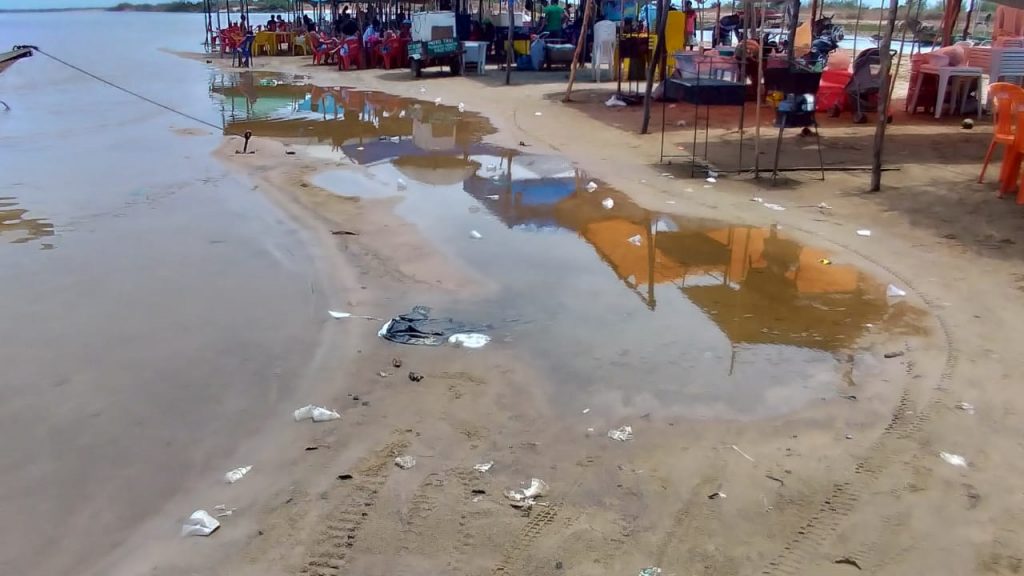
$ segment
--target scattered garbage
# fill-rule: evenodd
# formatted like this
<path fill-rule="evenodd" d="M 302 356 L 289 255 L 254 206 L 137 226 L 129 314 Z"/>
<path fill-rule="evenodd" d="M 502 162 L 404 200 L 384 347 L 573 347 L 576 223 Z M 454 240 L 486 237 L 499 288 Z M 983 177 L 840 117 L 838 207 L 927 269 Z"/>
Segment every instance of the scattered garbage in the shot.
<path fill-rule="evenodd" d="M 904 297 L 907 293 L 902 289 L 892 284 L 889 284 L 886 293 L 888 297 Z"/>
<path fill-rule="evenodd" d="M 390 341 L 402 344 L 435 346 L 443 344 L 452 334 L 486 331 L 490 326 L 482 325 L 471 325 L 449 319 L 430 318 L 430 308 L 425 306 L 416 306 L 409 312 L 395 317 L 387 321 L 379 331 L 378 336 Z"/>
<path fill-rule="evenodd" d="M 636 246 L 641 246 L 643 241 L 642 242 L 642 237 L 639 235 L 634 235 L 628 239 L 628 242 Z"/>
<path fill-rule="evenodd" d="M 778 204 L 772 203 L 762 203 L 764 207 L 777 211 L 784 211 L 786 208 Z"/>
<path fill-rule="evenodd" d="M 226 483 L 232 484 L 236 482 L 245 476 L 252 468 L 252 466 L 247 466 L 241 467 L 231 470 L 225 474 L 224 478 Z"/>
<path fill-rule="evenodd" d="M 614 440 L 625 442 L 633 439 L 633 434 L 631 426 L 627 425 L 614 429 L 608 431 L 608 437 Z"/>
<path fill-rule="evenodd" d="M 762 203 L 764 202 L 763 198 L 756 196 L 754 196 L 750 198 L 750 201 L 758 203 Z"/>
<path fill-rule="evenodd" d="M 333 235 L 345 235 L 358 236 L 358 233 L 350 230 L 339 229 L 337 230 L 332 230 L 331 233 Z"/>
<path fill-rule="evenodd" d="M 217 512 L 215 515 L 216 518 L 231 516 L 237 508 L 229 508 L 225 505 L 221 504 L 214 507 L 215 512 Z"/>
<path fill-rule="evenodd" d="M 473 239 L 482 239 L 482 234 L 475 230 L 471 230 L 469 236 Z"/>
<path fill-rule="evenodd" d="M 940 452 L 939 455 L 945 462 L 954 466 L 966 468 L 968 465 L 967 460 L 962 456 L 950 453 L 944 452 Z"/>
<path fill-rule="evenodd" d="M 299 421 L 311 418 L 313 422 L 322 422 L 339 419 L 340 415 L 335 411 L 315 405 L 308 405 L 294 411 L 293 416 L 295 421 Z"/>
<path fill-rule="evenodd" d="M 849 565 L 854 567 L 861 571 L 862 568 L 856 560 L 849 557 L 839 557 L 832 562 L 835 564 L 840 564 Z"/>
<path fill-rule="evenodd" d="M 708 177 L 707 179 L 706 177 L 706 182 L 711 183 L 716 183 L 717 181 L 718 180 L 714 177 Z"/>
<path fill-rule="evenodd" d="M 822 202 L 817 205 L 817 208 L 827 210 L 829 210 L 833 208 L 828 204 L 824 202 Z"/>
<path fill-rule="evenodd" d="M 339 474 L 337 477 L 338 480 L 345 481 L 352 480 L 354 475 L 346 473 L 342 473 L 344 474 Z"/>
<path fill-rule="evenodd" d="M 460 102 L 459 101 L 457 108 L 460 113 L 465 111 L 465 107 L 464 103 Z"/>
<path fill-rule="evenodd" d="M 555 569 L 558 570 L 562 570 L 563 568 L 563 562 L 560 560 L 559 560 L 555 562 Z"/>
<path fill-rule="evenodd" d="M 888 352 L 882 355 L 886 359 L 890 359 L 900 357 L 904 355 L 906 353 L 903 351 L 891 351 L 893 352 Z"/>
<path fill-rule="evenodd" d="M 426 91 L 427 91 L 425 87 L 420 87 L 419 89 L 419 93 L 426 93 Z"/>
<path fill-rule="evenodd" d="M 582 414 L 587 414 L 589 413 L 591 409 L 590 408 L 586 408 L 582 410 Z"/>
<path fill-rule="evenodd" d="M 871 230 L 867 229 L 860 229 L 855 232 L 859 236 L 866 237 L 870 237 L 872 233 Z"/>
<path fill-rule="evenodd" d="M 396 186 L 398 190 L 404 190 L 408 187 L 406 183 L 403 179 L 399 178 L 396 183 Z"/>
<path fill-rule="evenodd" d="M 534 113 L 535 116 L 541 116 L 543 115 L 541 111 L 540 113 L 539 111 Z"/>
<path fill-rule="evenodd" d="M 658 567 L 648 567 L 640 570 L 637 576 L 660 576 L 662 572 L 662 569 Z"/>
<path fill-rule="evenodd" d="M 968 414 L 974 415 L 975 411 L 975 407 L 973 405 L 966 402 L 958 402 L 955 406 L 956 408 L 964 411 Z"/>
<path fill-rule="evenodd" d="M 727 498 L 727 496 L 724 492 L 718 491 L 712 493 L 707 496 L 708 499 L 722 499 Z"/>
<path fill-rule="evenodd" d="M 473 333 L 458 333 L 449 337 L 448 342 L 466 348 L 481 348 L 490 342 L 491 338 L 485 334 Z"/>
<path fill-rule="evenodd" d="M 335 319 L 353 318 L 380 321 L 381 318 L 371 316 L 361 315 L 354 315 L 350 313 L 341 311 L 329 310 L 328 312 L 331 317 Z"/>
<path fill-rule="evenodd" d="M 291 150 L 286 150 L 285 153 L 287 155 L 295 155 L 296 153 L 295 151 Z"/>
<path fill-rule="evenodd" d="M 494 461 L 490 461 L 478 464 L 473 467 L 475 471 L 483 473 L 487 472 L 494 466 Z"/>
<path fill-rule="evenodd" d="M 818 260 L 819 263 L 827 266 L 832 264 L 831 260 L 830 260 L 826 258 L 823 258 Z"/>
<path fill-rule="evenodd" d="M 489 195 L 485 197 L 490 200 L 497 200 L 501 197 L 498 195 Z"/>
<path fill-rule="evenodd" d="M 208 536 L 220 527 L 220 522 L 204 510 L 196 510 L 184 523 L 180 534 L 184 537 L 191 536 Z"/>
<path fill-rule="evenodd" d="M 756 461 L 750 456 L 744 452 L 739 448 L 735 445 L 731 445 L 731 448 L 741 455 L 745 458 L 752 462 Z"/>
<path fill-rule="evenodd" d="M 424 376 L 423 375 L 416 372 L 409 371 L 408 378 L 411 381 L 415 382 L 419 382 L 423 380 Z"/>
<path fill-rule="evenodd" d="M 392 359 L 392 366 L 396 368 L 400 368 L 402 365 L 402 360 L 396 357 Z"/>
<path fill-rule="evenodd" d="M 441 103 L 442 99 L 439 97 L 438 97 L 434 99 L 434 101 L 435 105 L 439 105 Z"/>
<path fill-rule="evenodd" d="M 855 437 L 851 434 L 846 434 L 845 437 L 847 440 L 851 440 Z"/>
<path fill-rule="evenodd" d="M 963 129 L 968 130 L 973 129 L 974 125 L 974 123 L 973 119 L 968 118 L 964 118 L 961 123 L 962 130 Z"/>
<path fill-rule="evenodd" d="M 612 209 L 614 206 L 614 200 L 610 198 L 606 198 L 602 200 L 602 206 L 606 209 Z"/>
<path fill-rule="evenodd" d="M 596 190 L 598 186 L 594 181 L 590 181 L 585 187 L 588 192 L 592 192 Z"/>
<path fill-rule="evenodd" d="M 625 107 L 629 105 L 626 102 L 620 99 L 616 95 L 612 95 L 605 103 L 605 107 Z"/>
<path fill-rule="evenodd" d="M 403 455 L 395 458 L 394 462 L 396 466 L 404 470 L 410 469 L 414 467 L 416 463 L 416 461 L 414 457 L 407 455 Z"/>
<path fill-rule="evenodd" d="M 385 378 L 389 376 L 389 373 L 385 371 L 378 371 L 378 376 L 382 378 Z"/>
<path fill-rule="evenodd" d="M 529 487 L 515 490 L 509 489 L 504 492 L 505 497 L 511 501 L 514 507 L 528 509 L 532 507 L 535 503 L 536 498 L 542 497 L 548 492 L 549 487 L 546 482 L 538 478 L 532 478 Z"/>

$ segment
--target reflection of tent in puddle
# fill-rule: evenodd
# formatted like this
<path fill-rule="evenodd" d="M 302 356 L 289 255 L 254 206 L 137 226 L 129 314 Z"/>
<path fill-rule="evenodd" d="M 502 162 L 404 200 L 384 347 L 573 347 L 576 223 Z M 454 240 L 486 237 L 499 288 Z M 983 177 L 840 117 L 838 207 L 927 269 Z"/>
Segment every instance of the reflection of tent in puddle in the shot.
<path fill-rule="evenodd" d="M 577 194 L 583 187 L 577 170 L 563 159 L 557 157 L 523 154 L 507 151 L 504 155 L 474 155 L 469 158 L 481 165 L 475 174 L 464 182 L 464 190 L 482 203 L 492 213 L 509 227 L 523 226 L 564 227 L 558 222 L 556 214 L 557 206 Z"/>
<path fill-rule="evenodd" d="M 451 186 L 461 183 L 476 171 L 478 166 L 475 162 L 456 156 L 432 154 L 418 155 L 401 156 L 393 160 L 391 164 L 406 177 L 420 183 L 435 186 Z"/>

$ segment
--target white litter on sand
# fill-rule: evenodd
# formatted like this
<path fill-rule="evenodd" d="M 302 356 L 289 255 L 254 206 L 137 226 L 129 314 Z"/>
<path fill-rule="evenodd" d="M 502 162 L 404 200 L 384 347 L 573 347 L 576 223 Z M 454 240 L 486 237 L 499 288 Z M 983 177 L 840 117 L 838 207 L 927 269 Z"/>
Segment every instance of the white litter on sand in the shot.
<path fill-rule="evenodd" d="M 339 419 L 340 415 L 335 411 L 315 405 L 308 405 L 294 411 L 293 416 L 295 421 L 301 421 L 306 419 L 310 419 L 314 422 L 322 422 Z"/>
<path fill-rule="evenodd" d="M 478 464 L 473 467 L 475 471 L 483 473 L 487 472 L 494 466 L 494 461 L 490 461 Z"/>
<path fill-rule="evenodd" d="M 204 510 L 197 510 L 185 521 L 182 527 L 181 534 L 183 537 L 192 536 L 208 536 L 220 527 L 220 523 L 208 513 Z"/>
<path fill-rule="evenodd" d="M 902 289 L 892 284 L 889 284 L 886 293 L 888 297 L 904 297 L 907 293 Z"/>
<path fill-rule="evenodd" d="M 404 470 L 410 469 L 415 466 L 416 462 L 415 458 L 411 456 L 406 455 L 402 455 L 395 458 L 394 462 L 396 466 Z"/>
<path fill-rule="evenodd" d="M 639 235 L 635 235 L 627 239 L 629 240 L 627 241 L 636 246 L 641 246 L 643 241 L 642 242 L 642 237 Z"/>
<path fill-rule="evenodd" d="M 610 198 L 605 198 L 602 202 L 602 206 L 606 209 L 612 209 L 614 206 L 614 200 Z"/>
<path fill-rule="evenodd" d="M 633 439 L 633 434 L 631 426 L 626 425 L 615 429 L 609 430 L 608 437 L 614 440 L 625 442 Z"/>
<path fill-rule="evenodd" d="M 598 186 L 595 182 L 591 181 L 586 185 L 586 191 L 591 192 L 595 191 L 598 187 Z"/>
<path fill-rule="evenodd" d="M 482 234 L 475 230 L 472 230 L 469 235 L 472 239 L 480 239 L 483 237 Z"/>
<path fill-rule="evenodd" d="M 860 229 L 855 232 L 859 236 L 866 237 L 870 237 L 872 234 L 871 230 L 867 229 Z"/>
<path fill-rule="evenodd" d="M 458 333 L 449 337 L 448 342 L 466 348 L 481 348 L 490 342 L 491 338 L 485 334 L 473 333 Z"/>
<path fill-rule="evenodd" d="M 944 461 L 954 466 L 966 468 L 968 465 L 967 460 L 962 456 L 950 453 L 944 452 L 940 452 L 939 455 Z"/>
<path fill-rule="evenodd" d="M 252 466 L 247 466 L 241 467 L 231 470 L 225 474 L 224 478 L 226 483 L 232 484 L 236 482 L 245 476 L 252 468 Z"/>

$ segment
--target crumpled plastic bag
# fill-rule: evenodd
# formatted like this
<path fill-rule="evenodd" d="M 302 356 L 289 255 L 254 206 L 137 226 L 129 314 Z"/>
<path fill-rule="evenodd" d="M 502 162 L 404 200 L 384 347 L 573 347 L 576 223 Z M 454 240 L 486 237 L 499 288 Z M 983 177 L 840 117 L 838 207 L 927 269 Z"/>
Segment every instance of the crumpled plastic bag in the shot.
<path fill-rule="evenodd" d="M 435 346 L 443 344 L 453 334 L 485 331 L 491 327 L 484 325 L 471 325 L 450 319 L 430 318 L 430 308 L 425 306 L 416 306 L 410 312 L 399 315 L 387 321 L 377 335 L 390 341 L 402 344 Z"/>
<path fill-rule="evenodd" d="M 181 532 L 182 537 L 193 536 L 208 536 L 220 527 L 220 522 L 204 510 L 197 510 L 184 522 Z"/>
<path fill-rule="evenodd" d="M 296 422 L 307 419 L 312 419 L 313 422 L 321 422 L 333 420 L 340 418 L 340 414 L 335 411 L 315 405 L 308 405 L 294 411 L 293 415 Z"/>
<path fill-rule="evenodd" d="M 416 460 L 413 456 L 403 455 L 395 458 L 394 462 L 396 466 L 404 470 L 410 469 L 414 467 L 416 463 Z"/>
<path fill-rule="evenodd" d="M 608 107 L 625 107 L 629 105 L 626 102 L 620 99 L 616 95 L 612 95 L 604 104 Z"/>
<path fill-rule="evenodd" d="M 241 467 L 231 470 L 224 475 L 225 482 L 231 484 L 236 482 L 246 475 L 252 468 L 252 466 L 247 466 Z"/>
<path fill-rule="evenodd" d="M 505 491 L 504 495 L 511 501 L 513 506 L 520 507 L 526 507 L 528 508 L 532 506 L 536 498 L 546 495 L 549 489 L 548 484 L 539 478 L 533 478 L 528 488 L 515 490 L 511 489 Z"/>
<path fill-rule="evenodd" d="M 633 434 L 631 426 L 627 425 L 615 429 L 609 430 L 608 437 L 612 439 L 625 442 L 633 439 Z"/>

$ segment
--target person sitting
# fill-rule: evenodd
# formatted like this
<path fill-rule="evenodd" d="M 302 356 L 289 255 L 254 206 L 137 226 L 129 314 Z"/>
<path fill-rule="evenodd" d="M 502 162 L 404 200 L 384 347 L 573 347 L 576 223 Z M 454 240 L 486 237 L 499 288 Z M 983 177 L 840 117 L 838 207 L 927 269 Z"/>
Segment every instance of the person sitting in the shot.
<path fill-rule="evenodd" d="M 544 26 L 543 30 L 549 34 L 549 37 L 558 38 L 561 36 L 564 16 L 564 10 L 559 4 L 559 0 L 551 0 L 550 4 L 544 9 L 543 14 Z"/>
<path fill-rule="evenodd" d="M 265 30 L 272 32 L 275 32 L 277 28 L 277 23 L 272 14 L 265 26 Z"/>
<path fill-rule="evenodd" d="M 276 31 L 281 32 L 286 32 L 288 27 L 286 23 L 283 19 L 281 15 L 276 15 Z"/>
<path fill-rule="evenodd" d="M 314 22 L 307 14 L 303 14 L 303 21 L 305 25 L 307 32 L 312 32 L 316 31 L 316 27 Z"/>

